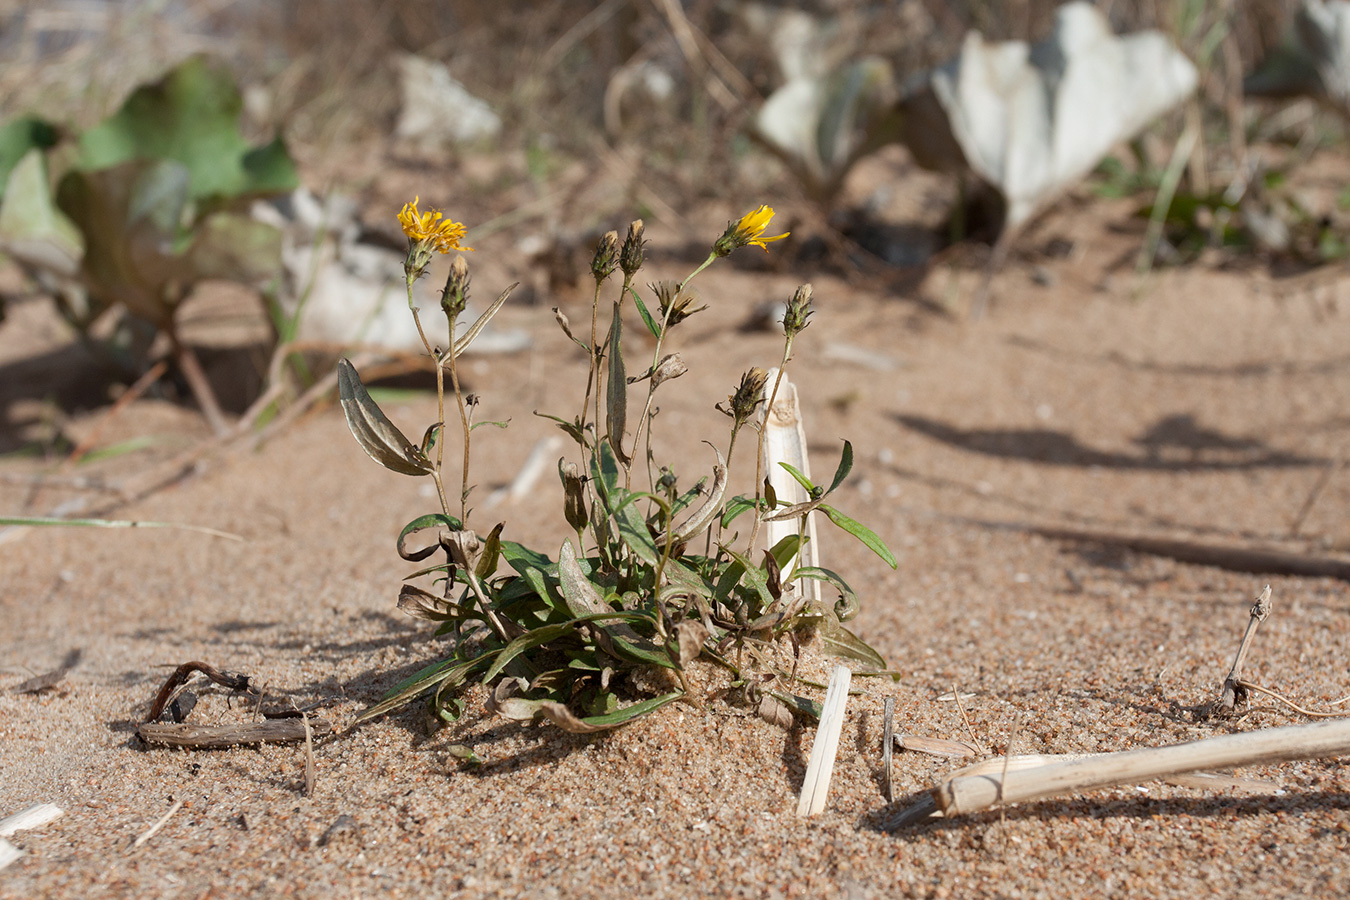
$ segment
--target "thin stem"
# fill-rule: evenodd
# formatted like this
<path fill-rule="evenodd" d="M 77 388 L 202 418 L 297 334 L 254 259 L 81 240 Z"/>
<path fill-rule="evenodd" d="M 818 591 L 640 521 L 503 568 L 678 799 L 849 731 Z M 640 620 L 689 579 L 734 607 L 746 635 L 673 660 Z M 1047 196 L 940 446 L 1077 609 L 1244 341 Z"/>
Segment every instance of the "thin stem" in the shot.
<path fill-rule="evenodd" d="M 710 253 L 708 257 L 691 273 L 680 283 L 678 290 L 683 290 L 690 282 L 697 275 L 709 266 L 713 262 L 717 259 L 716 254 Z"/>
<path fill-rule="evenodd" d="M 595 288 L 592 305 L 591 334 L 589 360 L 590 364 L 585 396 L 583 402 L 580 420 L 580 429 L 584 431 L 587 416 L 590 408 L 592 389 L 596 387 L 596 421 L 599 422 L 598 391 L 598 383 L 600 356 L 600 349 L 597 344 L 598 334 L 598 308 L 601 283 L 597 282 Z"/>
<path fill-rule="evenodd" d="M 748 555 L 753 554 L 762 520 L 764 515 L 760 509 L 760 501 L 762 494 L 764 448 L 766 437 L 765 426 L 772 412 L 778 391 L 784 377 L 784 371 L 791 354 L 793 339 L 790 335 L 786 338 L 783 356 L 777 371 L 773 387 L 768 397 L 759 429 L 756 458 L 755 500 L 754 509 L 755 515 L 749 540 Z"/>
<path fill-rule="evenodd" d="M 451 379 L 452 388 L 454 392 L 459 412 L 462 430 L 463 455 L 461 489 L 461 521 L 467 524 L 467 498 L 469 491 L 469 471 L 470 465 L 471 431 L 464 397 L 458 377 L 455 351 L 455 320 L 451 317 L 449 325 L 450 349 L 446 352 Z M 440 370 L 438 365 L 438 376 Z"/>
<path fill-rule="evenodd" d="M 409 278 L 405 280 L 409 307 L 420 338 L 428 354 L 435 363 L 437 390 L 438 411 L 437 424 L 439 431 L 436 443 L 437 451 L 432 474 L 444 515 L 450 516 L 449 507 L 442 480 L 444 428 L 445 421 L 444 410 L 444 394 L 443 375 L 437 352 L 433 349 L 420 320 L 420 315 L 413 298 L 413 279 Z M 451 345 L 453 354 L 453 339 Z"/>

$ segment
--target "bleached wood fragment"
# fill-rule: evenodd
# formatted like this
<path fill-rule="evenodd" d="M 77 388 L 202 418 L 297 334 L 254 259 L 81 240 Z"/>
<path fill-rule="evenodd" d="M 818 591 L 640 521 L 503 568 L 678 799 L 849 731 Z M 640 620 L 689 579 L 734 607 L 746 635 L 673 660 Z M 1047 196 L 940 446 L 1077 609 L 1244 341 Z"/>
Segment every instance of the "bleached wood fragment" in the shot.
<path fill-rule="evenodd" d="M 805 431 L 796 387 L 784 375 L 780 383 L 771 409 L 765 409 L 764 432 L 764 469 L 781 505 L 794 505 L 810 499 L 806 491 L 779 463 L 788 463 L 810 479 L 810 472 Z M 820 560 L 815 512 L 807 513 L 803 534 L 804 544 L 793 563 L 784 569 L 783 582 L 789 582 L 793 568 L 818 566 Z M 800 519 L 769 521 L 764 524 L 766 548 L 771 548 L 784 538 L 798 533 Z M 814 607 L 821 608 L 821 584 L 817 579 L 803 581 L 800 586 Z M 764 389 L 764 401 L 766 406 L 779 374 L 779 369 L 770 369 Z"/>
<path fill-rule="evenodd" d="M 50 803 L 44 803 L 31 806 L 0 821 L 0 837 L 6 837 L 18 831 L 37 828 L 63 815 L 64 811 L 59 807 Z"/>
<path fill-rule="evenodd" d="M 979 811 L 1001 803 L 1011 803 L 1066 794 L 1084 790 L 1138 783 L 1190 772 L 1350 754 L 1350 720 L 1340 719 L 1305 725 L 1280 727 L 1217 737 L 1170 746 L 1094 755 L 1073 761 L 1034 766 L 1018 770 L 1016 757 L 1004 777 L 996 768 L 971 774 L 967 769 L 935 787 L 931 793 L 938 809 L 947 815 Z M 990 763 L 1003 765 L 1001 759 Z"/>
<path fill-rule="evenodd" d="M 852 672 L 845 666 L 839 665 L 832 672 L 800 796 L 797 811 L 797 816 L 808 816 L 821 812 L 825 806 L 843 724 Z"/>

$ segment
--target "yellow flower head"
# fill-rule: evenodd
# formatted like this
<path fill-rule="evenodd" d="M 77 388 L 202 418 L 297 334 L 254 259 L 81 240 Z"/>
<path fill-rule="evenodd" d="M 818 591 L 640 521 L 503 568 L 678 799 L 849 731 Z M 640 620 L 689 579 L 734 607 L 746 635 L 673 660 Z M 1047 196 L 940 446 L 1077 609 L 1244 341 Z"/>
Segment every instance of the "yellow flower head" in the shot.
<path fill-rule="evenodd" d="M 420 195 L 411 202 L 407 203 L 397 217 L 404 233 L 414 245 L 422 245 L 424 250 L 433 250 L 440 253 L 448 253 L 453 250 L 470 251 L 473 249 L 461 246 L 459 242 L 466 234 L 465 225 L 444 218 L 441 212 L 435 210 L 419 213 L 418 206 Z"/>
<path fill-rule="evenodd" d="M 740 247 L 751 245 L 767 250 L 767 243 L 783 239 L 789 236 L 789 232 L 768 238 L 763 236 L 774 214 L 774 210 L 767 206 L 762 206 L 744 216 L 738 221 L 730 223 L 724 234 L 714 245 L 714 254 L 722 258 Z"/>

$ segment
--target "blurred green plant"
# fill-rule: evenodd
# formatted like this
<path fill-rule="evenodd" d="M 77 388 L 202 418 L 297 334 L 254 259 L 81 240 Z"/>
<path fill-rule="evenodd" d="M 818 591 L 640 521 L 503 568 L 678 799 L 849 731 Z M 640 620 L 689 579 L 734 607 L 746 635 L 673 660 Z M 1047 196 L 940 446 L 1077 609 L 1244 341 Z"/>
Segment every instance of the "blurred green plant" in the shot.
<path fill-rule="evenodd" d="M 599 243 L 591 267 L 595 285 L 589 333 L 578 334 L 563 313 L 554 311 L 562 330 L 588 358 L 585 393 L 574 418 L 548 416 L 576 445 L 577 459 L 558 461 L 564 496 L 563 518 L 576 538 L 564 541 L 556 558 L 504 538 L 500 523 L 483 536 L 469 529 L 471 443 L 478 400 L 463 393 L 455 360 L 506 300 L 510 287 L 468 328 L 461 325 L 471 279 L 463 255 L 453 260 L 441 300 L 448 330 L 433 344 L 412 303 L 412 284 L 427 271 L 436 253 L 457 250 L 465 229 L 436 212 L 419 212 L 415 200 L 398 216 L 410 243 L 405 267 L 410 309 L 437 374 L 438 418 L 416 445 L 387 418 L 348 361 L 339 362 L 339 394 L 350 429 L 367 454 L 393 472 L 433 478 L 442 509 L 410 521 L 397 538 L 397 553 L 410 563 L 437 560 L 405 577 L 398 604 L 406 613 L 438 623 L 437 634 L 453 636 L 451 654 L 405 679 L 359 717 L 368 720 L 429 693 L 431 710 L 442 720 L 457 719 L 463 708 L 462 689 L 475 682 L 489 688 L 488 708 L 515 721 L 546 719 L 569 732 L 597 732 L 623 724 L 693 692 L 685 668 L 700 655 L 731 670 L 734 688 L 756 703 L 776 695 L 775 718 L 814 709 L 810 701 L 782 692 L 759 692 L 763 674 L 790 685 L 796 676 L 775 664 L 773 646 L 785 638 L 797 648 L 808 631 L 819 630 L 827 652 L 852 658 L 873 671 L 885 670 L 885 660 L 841 623 L 859 611 L 858 596 L 836 572 L 817 566 L 792 566 L 803 546 L 807 516 L 815 508 L 894 567 L 897 561 L 874 532 L 825 503 L 850 472 L 853 456 L 849 443 L 828 488 L 787 467 L 810 499 L 794 505 L 778 499 L 762 467 L 764 445 L 763 410 L 772 407 L 796 338 L 809 325 L 812 297 L 809 284 L 797 289 L 784 314 L 784 347 L 776 378 L 754 367 L 720 408 L 732 421 L 725 452 L 716 448 L 712 474 L 687 487 L 680 484 L 673 466 L 655 467 L 651 447 L 655 392 L 688 371 L 678 354 L 662 354 L 671 330 L 702 310 L 688 290 L 690 280 L 710 264 L 745 246 L 762 247 L 787 235 L 765 236 L 774 210 L 763 206 L 729 225 L 702 264 L 682 282 L 653 285 L 654 301 L 646 304 L 632 285 L 645 257 L 642 221 L 633 222 L 624 241 L 611 231 Z M 760 460 L 754 495 L 728 497 L 728 465 L 746 427 L 758 432 Z M 458 495 L 447 495 L 443 459 L 447 394 L 459 421 L 462 458 Z M 623 311 L 630 298 L 656 345 L 649 362 L 631 377 L 633 346 L 625 339 Z M 755 558 L 760 526 L 772 520 L 796 521 L 798 529 Z M 645 384 L 642 417 L 629 429 L 629 392 Z M 814 601 L 811 580 L 835 587 L 840 597 L 832 606 Z M 748 513 L 748 539 L 729 529 Z M 634 469 L 645 470 L 647 490 L 633 488 Z M 606 282 L 615 286 L 608 308 L 600 299 Z"/>
<path fill-rule="evenodd" d="M 227 69 L 198 55 L 185 61 L 156 82 L 136 89 L 112 117 L 65 142 L 56 127 L 28 116 L 0 127 L 0 247 L 55 296 L 64 315 L 86 336 L 109 310 L 122 318 L 99 346 L 130 370 L 145 369 L 155 335 L 167 335 L 170 351 L 214 428 L 223 429 L 224 418 L 195 357 L 179 338 L 176 316 L 180 304 L 206 279 L 225 279 L 256 285 L 280 275 L 280 236 L 274 227 L 251 219 L 246 208 L 253 199 L 293 189 L 299 182 L 295 166 L 281 139 L 253 148 L 240 132 L 241 96 Z"/>

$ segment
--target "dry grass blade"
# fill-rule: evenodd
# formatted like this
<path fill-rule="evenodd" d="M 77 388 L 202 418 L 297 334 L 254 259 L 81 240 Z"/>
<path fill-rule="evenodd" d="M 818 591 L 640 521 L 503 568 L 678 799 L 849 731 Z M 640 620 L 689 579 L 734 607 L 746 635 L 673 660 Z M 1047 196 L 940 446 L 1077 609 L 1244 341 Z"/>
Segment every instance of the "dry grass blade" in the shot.
<path fill-rule="evenodd" d="M 903 750 L 941 757 L 960 758 L 978 755 L 981 751 L 970 743 L 946 739 L 924 737 L 906 734 L 894 735 L 895 746 Z"/>
<path fill-rule="evenodd" d="M 464 333 L 460 338 L 455 341 L 454 350 L 455 357 L 460 356 L 481 332 L 500 309 L 513 290 L 518 286 L 519 282 L 515 282 L 499 295 L 499 296 L 478 318 Z"/>

